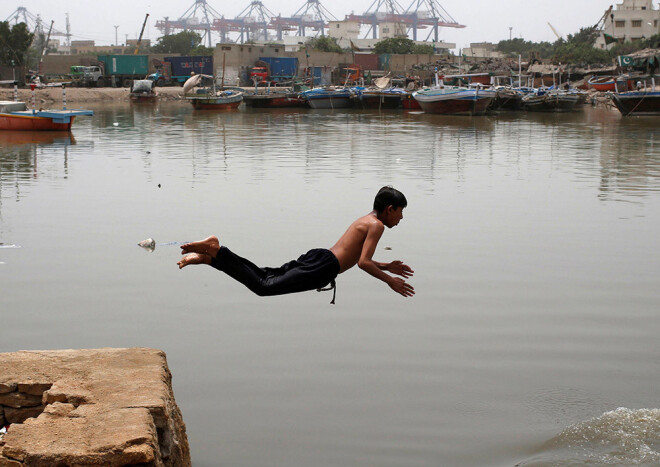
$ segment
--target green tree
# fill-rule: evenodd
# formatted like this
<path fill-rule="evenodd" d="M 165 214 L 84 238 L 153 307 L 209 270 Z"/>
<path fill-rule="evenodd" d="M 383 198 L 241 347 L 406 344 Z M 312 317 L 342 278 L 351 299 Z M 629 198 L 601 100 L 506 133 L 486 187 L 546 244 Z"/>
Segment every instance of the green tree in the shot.
<path fill-rule="evenodd" d="M 611 54 L 606 50 L 594 48 L 595 42 L 600 32 L 593 27 L 581 28 L 579 32 L 573 35 L 569 34 L 566 40 L 560 39 L 554 43 L 554 52 L 553 61 L 556 62 L 587 65 L 585 64 L 607 63 L 611 62 Z"/>
<path fill-rule="evenodd" d="M 193 56 L 206 56 L 213 55 L 215 49 L 200 45 L 190 50 L 190 55 Z"/>
<path fill-rule="evenodd" d="M 20 66 L 26 64 L 27 52 L 34 38 L 34 34 L 30 33 L 25 23 L 20 23 L 16 24 L 10 28 L 9 22 L 0 22 L 0 62 L 6 65 L 11 65 L 13 60 L 16 66 Z"/>
<path fill-rule="evenodd" d="M 382 40 L 375 44 L 374 49 L 374 53 L 379 54 L 411 54 L 415 53 L 415 43 L 411 39 L 400 37 L 390 38 Z"/>
<path fill-rule="evenodd" d="M 339 46 L 336 39 L 328 36 L 323 36 L 310 39 L 307 43 L 308 48 L 316 51 L 327 52 L 342 53 L 343 49 Z"/>
<path fill-rule="evenodd" d="M 201 46 L 202 39 L 200 35 L 192 31 L 183 31 L 179 33 L 163 36 L 159 38 L 157 44 L 152 47 L 152 53 L 177 53 L 185 56 L 187 55 L 191 55 L 191 51 L 196 49 Z"/>
<path fill-rule="evenodd" d="M 514 39 L 501 41 L 496 45 L 496 50 L 510 57 L 517 57 L 519 54 L 527 58 L 531 52 L 537 54 L 542 58 L 548 58 L 552 57 L 554 49 L 553 45 L 548 42 L 544 42 L 536 43 L 519 38 L 512 38 Z"/>
<path fill-rule="evenodd" d="M 437 53 L 433 44 L 414 44 L 412 48 L 412 53 L 415 54 L 425 54 L 429 55 Z"/>

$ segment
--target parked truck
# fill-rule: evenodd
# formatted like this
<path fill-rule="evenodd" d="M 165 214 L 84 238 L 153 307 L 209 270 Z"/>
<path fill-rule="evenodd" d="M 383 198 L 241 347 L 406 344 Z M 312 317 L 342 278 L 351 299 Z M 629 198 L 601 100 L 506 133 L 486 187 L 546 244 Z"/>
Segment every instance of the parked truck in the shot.
<path fill-rule="evenodd" d="M 298 59 L 295 57 L 260 57 L 254 68 L 267 69 L 267 80 L 275 84 L 293 80 L 298 74 Z"/>
<path fill-rule="evenodd" d="M 149 75 L 148 78 L 155 82 L 157 86 L 172 85 L 182 85 L 193 73 L 197 74 L 214 75 L 213 62 L 213 56 L 184 56 L 180 57 L 165 57 L 160 65 L 156 65 L 157 71 Z"/>
<path fill-rule="evenodd" d="M 102 87 L 105 85 L 105 81 L 102 69 L 98 66 L 70 66 L 70 74 L 72 85 L 80 87 Z"/>
<path fill-rule="evenodd" d="M 145 79 L 148 73 L 148 55 L 101 55 L 97 58 L 103 65 L 103 72 L 105 80 L 110 86 L 117 87 L 130 87 L 134 79 Z"/>

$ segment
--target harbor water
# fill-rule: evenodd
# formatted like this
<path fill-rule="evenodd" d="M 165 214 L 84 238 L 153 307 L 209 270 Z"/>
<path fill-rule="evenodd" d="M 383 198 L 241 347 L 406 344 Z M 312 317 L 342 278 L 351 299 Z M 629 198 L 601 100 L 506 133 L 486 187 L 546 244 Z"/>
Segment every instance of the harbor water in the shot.
<path fill-rule="evenodd" d="M 35 349 L 150 347 L 166 351 L 176 397 L 186 424 L 194 466 L 491 466 L 660 465 L 660 127 L 657 117 L 622 118 L 617 111 L 589 107 L 571 114 L 513 113 L 470 118 L 397 111 L 241 110 L 227 113 L 195 112 L 184 103 L 170 102 L 144 106 L 121 104 L 92 106 L 95 116 L 76 120 L 71 134 L 0 132 L 0 352 Z M 384 262 L 400 259 L 414 268 L 415 297 L 405 299 L 356 267 L 338 277 L 336 304 L 331 306 L 331 291 L 261 298 L 207 265 L 177 269 L 180 243 L 216 234 L 224 245 L 264 266 L 277 266 L 315 247 L 330 247 L 354 219 L 370 211 L 375 193 L 382 185 L 394 185 L 409 199 L 401 224 L 383 234 L 374 258 Z M 153 253 L 136 245 L 149 237 L 157 243 Z"/>

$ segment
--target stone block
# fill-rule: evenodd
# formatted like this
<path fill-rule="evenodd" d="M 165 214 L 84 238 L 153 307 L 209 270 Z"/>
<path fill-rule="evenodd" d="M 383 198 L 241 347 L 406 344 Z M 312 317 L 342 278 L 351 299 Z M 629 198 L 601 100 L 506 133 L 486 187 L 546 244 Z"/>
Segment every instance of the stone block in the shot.
<path fill-rule="evenodd" d="M 0 383 L 0 394 L 3 394 L 16 391 L 17 389 L 17 383 L 1 382 Z"/>
<path fill-rule="evenodd" d="M 51 388 L 52 383 L 40 382 L 19 382 L 17 385 L 18 391 L 22 393 L 41 396 L 45 391 Z"/>
<path fill-rule="evenodd" d="M 19 423 L 23 423 L 26 419 L 31 418 L 35 418 L 41 414 L 45 407 L 41 405 L 39 406 L 23 408 L 15 408 L 7 407 L 5 410 L 5 418 L 9 424 Z"/>
<path fill-rule="evenodd" d="M 21 387 L 32 392 L 45 388 L 31 383 L 52 384 L 43 394 L 45 408 L 36 406 L 30 410 L 44 409 L 36 418 L 26 418 L 23 423 L 14 422 L 7 432 L 0 447 L 0 467 L 69 465 L 74 466 L 105 466 L 146 465 L 161 467 L 189 467 L 191 463 L 185 425 L 180 411 L 175 402 L 171 384 L 171 377 L 164 353 L 153 349 L 98 349 L 92 350 L 32 351 L 0 354 L 0 371 L 4 384 L 32 384 L 31 388 Z M 26 414 L 28 409 L 23 406 L 9 410 L 12 417 Z M 24 397 L 42 398 L 35 394 L 12 392 L 3 395 L 18 394 Z M 17 396 L 11 396 L 14 403 Z"/>
<path fill-rule="evenodd" d="M 21 392 L 11 392 L 13 393 L 0 394 L 0 404 L 9 407 L 15 408 L 32 407 L 37 406 L 42 404 L 42 396 L 38 396 L 20 393 Z"/>

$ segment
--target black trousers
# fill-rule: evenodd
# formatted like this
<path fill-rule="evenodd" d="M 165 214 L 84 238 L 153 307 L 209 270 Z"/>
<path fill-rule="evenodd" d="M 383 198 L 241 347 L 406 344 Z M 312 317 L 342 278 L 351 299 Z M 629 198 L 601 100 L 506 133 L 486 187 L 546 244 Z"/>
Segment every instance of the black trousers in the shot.
<path fill-rule="evenodd" d="M 298 258 L 277 268 L 264 267 L 260 268 L 248 260 L 239 256 L 222 246 L 216 256 L 211 262 L 211 266 L 225 273 L 241 283 L 257 295 L 262 296 L 280 295 L 323 288 L 330 283 L 334 284 L 334 280 L 338 275 L 340 268 L 338 260 L 330 250 L 324 249 L 313 249 Z"/>

